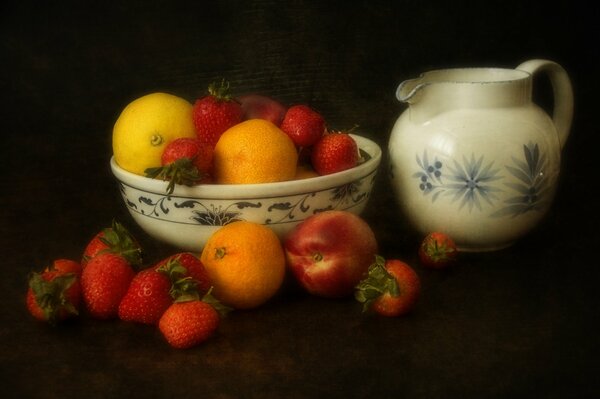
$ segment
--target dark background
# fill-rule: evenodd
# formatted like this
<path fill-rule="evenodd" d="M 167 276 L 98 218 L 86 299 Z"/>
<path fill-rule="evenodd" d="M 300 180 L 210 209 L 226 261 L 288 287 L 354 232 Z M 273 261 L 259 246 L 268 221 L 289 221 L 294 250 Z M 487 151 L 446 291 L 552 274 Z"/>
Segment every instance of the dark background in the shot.
<path fill-rule="evenodd" d="M 94 2 L 53 2 L 5 1 L 0 7 L 1 94 L 0 121 L 0 238 L 3 268 L 0 289 L 0 384 L 4 397 L 134 397 L 297 398 L 314 397 L 497 398 L 516 397 L 561 398 L 598 396 L 598 298 L 597 175 L 597 115 L 598 7 L 562 1 L 554 5 L 532 2 L 329 1 L 264 1 L 162 1 Z M 465 254 L 455 269 L 443 273 L 424 270 L 417 265 L 415 255 L 418 238 L 397 214 L 384 171 L 388 160 L 384 158 L 373 197 L 364 216 L 376 232 L 383 256 L 401 258 L 415 265 L 424 285 L 421 299 L 413 315 L 395 320 L 363 316 L 353 300 L 331 301 L 310 297 L 290 286 L 263 308 L 231 314 L 211 341 L 189 351 L 171 350 L 154 328 L 118 322 L 97 322 L 85 317 L 54 329 L 33 321 L 24 308 L 27 272 L 42 268 L 56 258 L 78 259 L 90 238 L 115 218 L 124 222 L 142 242 L 149 260 L 173 253 L 175 249 L 153 241 L 136 228 L 124 207 L 109 169 L 112 125 L 123 107 L 137 96 L 164 90 L 192 100 L 203 95 L 209 82 L 226 77 L 238 93 L 257 92 L 273 96 L 285 103 L 307 103 L 320 110 L 332 126 L 343 128 L 359 124 L 361 133 L 374 139 L 385 149 L 393 123 L 404 107 L 393 98 L 398 83 L 430 69 L 463 66 L 495 66 L 512 68 L 530 58 L 548 58 L 560 63 L 570 74 L 575 92 L 575 113 L 571 136 L 563 151 L 562 174 L 555 204 L 540 227 L 509 249 L 485 254 Z M 550 91 L 542 78 L 534 95 L 545 106 Z"/>

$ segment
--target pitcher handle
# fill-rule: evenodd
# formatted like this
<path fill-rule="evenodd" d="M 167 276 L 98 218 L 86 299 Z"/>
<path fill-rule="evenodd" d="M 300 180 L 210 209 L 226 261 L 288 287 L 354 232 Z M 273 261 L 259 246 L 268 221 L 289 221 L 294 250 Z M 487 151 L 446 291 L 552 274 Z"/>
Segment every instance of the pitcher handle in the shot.
<path fill-rule="evenodd" d="M 561 65 L 549 60 L 539 59 L 534 59 L 522 63 L 515 69 L 524 71 L 533 75 L 539 72 L 545 72 L 549 77 L 553 90 L 554 104 L 553 115 L 552 119 L 557 131 L 561 149 L 566 142 L 569 135 L 573 117 L 574 99 L 571 82 L 568 75 Z"/>

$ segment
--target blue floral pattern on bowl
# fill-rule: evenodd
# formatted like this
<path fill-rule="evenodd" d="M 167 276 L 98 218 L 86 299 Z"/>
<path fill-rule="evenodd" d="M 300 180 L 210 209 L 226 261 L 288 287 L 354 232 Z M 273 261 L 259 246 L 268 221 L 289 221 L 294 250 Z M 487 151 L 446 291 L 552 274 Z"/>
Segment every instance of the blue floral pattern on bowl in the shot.
<path fill-rule="evenodd" d="M 540 152 L 538 144 L 530 143 L 523 146 L 522 158 L 511 157 L 512 165 L 497 166 L 494 161 L 487 162 L 484 157 L 473 154 L 469 157 L 463 156 L 459 163 L 457 159 L 442 160 L 437 157 L 431 158 L 425 149 L 421 156 L 417 155 L 415 160 L 420 169 L 412 175 L 418 182 L 419 188 L 424 196 L 430 196 L 433 203 L 442 196 L 449 196 L 451 203 L 457 203 L 457 211 L 466 208 L 470 213 L 476 208 L 480 213 L 484 211 L 483 203 L 493 206 L 500 200 L 501 195 L 510 195 L 502 201 L 503 207 L 489 215 L 493 217 L 515 217 L 531 211 L 542 210 L 549 204 L 550 184 L 544 172 L 547 162 L 546 156 Z M 514 179 L 507 179 L 508 175 Z"/>
<path fill-rule="evenodd" d="M 246 199 L 242 201 L 211 199 L 202 199 L 190 198 L 144 191 L 119 181 L 120 190 L 126 205 L 130 211 L 148 217 L 181 224 L 194 224 L 206 226 L 222 226 L 235 221 L 248 220 L 268 225 L 282 224 L 300 221 L 313 214 L 332 209 L 347 210 L 365 205 L 368 199 L 375 180 L 376 170 L 367 175 L 351 182 L 340 186 L 318 191 L 299 194 L 294 196 L 284 195 L 280 197 L 262 198 L 256 200 Z M 267 212 L 256 213 L 251 210 L 261 209 Z M 255 220 L 258 214 L 263 215 L 261 220 Z"/>

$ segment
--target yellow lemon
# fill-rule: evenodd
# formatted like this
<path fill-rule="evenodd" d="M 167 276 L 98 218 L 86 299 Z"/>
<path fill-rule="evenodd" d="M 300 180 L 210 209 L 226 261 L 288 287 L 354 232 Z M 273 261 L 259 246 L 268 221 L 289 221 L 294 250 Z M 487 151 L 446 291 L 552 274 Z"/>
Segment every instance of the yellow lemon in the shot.
<path fill-rule="evenodd" d="M 140 175 L 144 175 L 145 168 L 161 166 L 161 154 L 168 143 L 179 137 L 196 137 L 192 116 L 192 104 L 186 100 L 177 96 L 165 93 L 158 92 L 143 96 L 134 100 L 125 107 L 119 116 L 114 126 L 112 138 L 113 153 L 116 163 L 122 168 L 130 172 Z"/>

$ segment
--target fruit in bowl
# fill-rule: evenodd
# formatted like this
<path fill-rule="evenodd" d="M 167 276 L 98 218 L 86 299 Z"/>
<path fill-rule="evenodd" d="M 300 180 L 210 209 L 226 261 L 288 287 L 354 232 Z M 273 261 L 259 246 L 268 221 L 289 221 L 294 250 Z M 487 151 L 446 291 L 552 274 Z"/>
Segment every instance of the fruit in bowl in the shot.
<path fill-rule="evenodd" d="M 234 221 L 243 220 L 268 225 L 281 239 L 295 226 L 313 214 L 332 209 L 345 210 L 358 214 L 362 212 L 369 198 L 381 158 L 381 148 L 370 139 L 355 134 L 334 132 L 325 128 L 311 147 L 299 147 L 295 140 L 276 124 L 278 119 L 253 118 L 222 124 L 224 131 L 210 131 L 210 139 L 215 143 L 209 156 L 205 148 L 201 151 L 181 151 L 179 156 L 161 157 L 153 153 L 153 164 L 148 164 L 148 157 L 140 157 L 145 162 L 143 167 L 121 163 L 124 142 L 131 146 L 130 137 L 145 139 L 138 145 L 145 149 L 153 144 L 144 138 L 156 136 L 167 137 L 161 130 L 163 126 L 133 123 L 128 126 L 121 120 L 123 113 L 114 125 L 119 127 L 119 135 L 113 133 L 113 147 L 114 155 L 111 159 L 111 169 L 118 182 L 124 203 L 136 223 L 152 237 L 184 250 L 200 251 L 210 236 L 219 228 Z M 208 139 L 202 137 L 206 129 L 199 128 L 200 119 L 196 117 L 192 123 L 195 105 L 184 106 L 186 99 L 178 103 L 187 110 L 181 113 L 196 129 L 196 137 L 206 143 Z M 322 145 L 318 153 L 313 150 L 332 135 L 339 136 L 355 146 Z M 156 169 L 171 167 L 176 161 L 190 170 L 167 174 L 156 173 Z M 169 140 L 161 141 L 162 151 L 181 137 L 190 136 L 187 130 L 185 134 L 168 136 Z M 198 162 L 197 156 L 209 157 L 211 162 Z M 327 165 L 322 174 L 312 165 Z M 152 133 L 139 133 L 139 128 L 150 129 Z M 220 117 L 224 112 L 218 111 L 215 117 Z M 162 120 L 161 116 L 153 115 L 156 120 Z M 188 177 L 179 181 L 178 176 Z M 335 170 L 334 165 L 343 165 Z M 132 131 L 125 133 L 127 127 Z"/>

